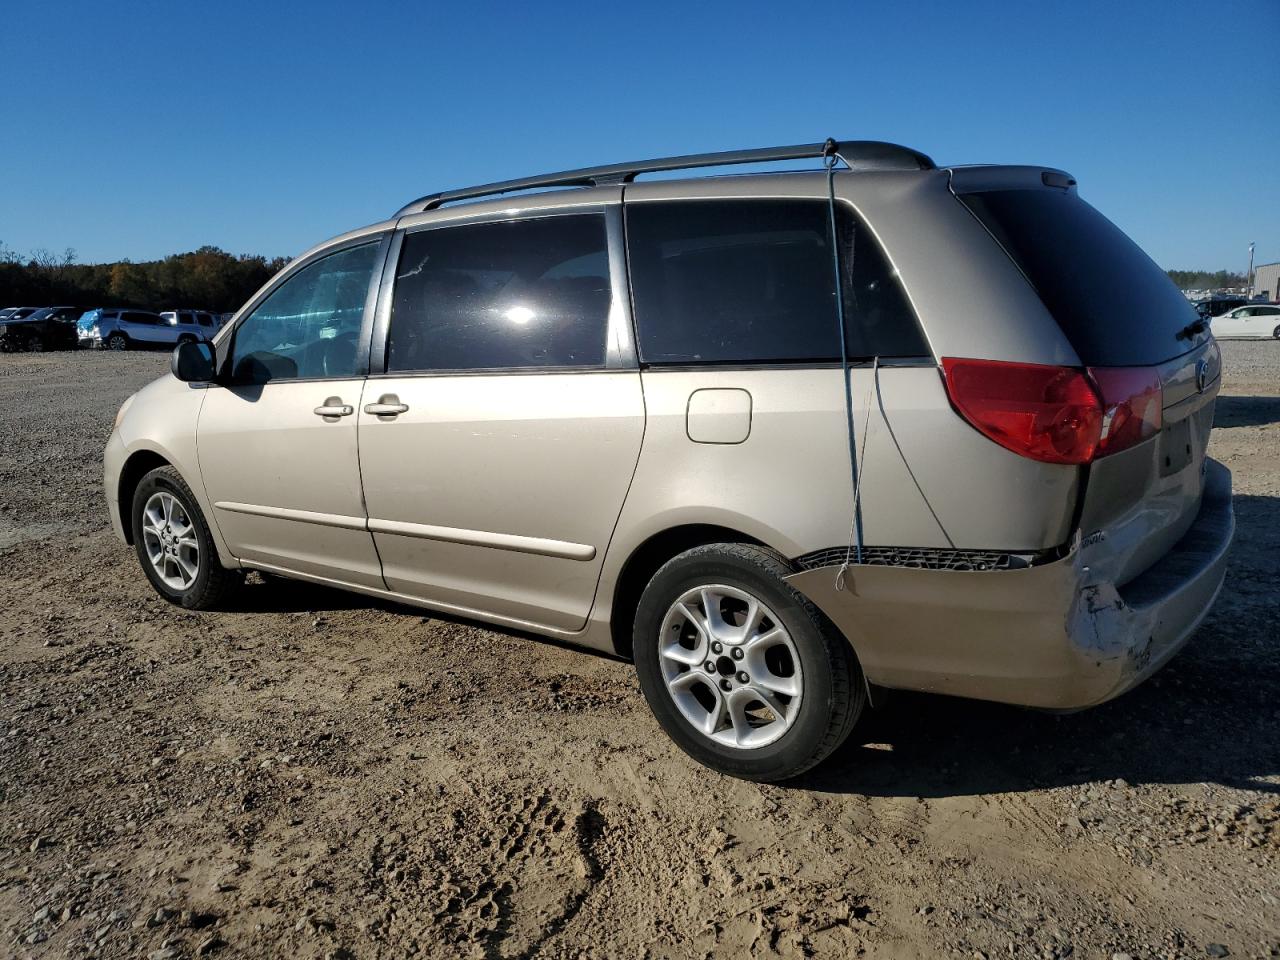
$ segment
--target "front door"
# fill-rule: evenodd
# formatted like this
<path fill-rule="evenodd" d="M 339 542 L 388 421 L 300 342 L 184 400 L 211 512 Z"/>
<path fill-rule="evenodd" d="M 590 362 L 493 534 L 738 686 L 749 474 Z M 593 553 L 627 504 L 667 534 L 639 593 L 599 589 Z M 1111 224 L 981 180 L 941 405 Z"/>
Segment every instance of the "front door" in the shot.
<path fill-rule="evenodd" d="M 637 462 L 645 420 L 639 370 L 619 357 L 626 299 L 611 267 L 605 212 L 584 212 L 422 229 L 405 235 L 396 267 L 383 374 L 369 378 L 360 417 L 360 453 L 369 521 L 390 589 L 460 612 L 566 630 L 582 628 L 590 610 L 604 555 Z"/>
<path fill-rule="evenodd" d="M 215 519 L 232 553 L 246 563 L 382 589 L 380 567 L 363 509 L 356 432 L 367 351 L 359 349 L 376 289 L 371 283 L 381 263 L 383 244 L 379 238 L 330 253 L 295 271 L 249 314 L 233 333 L 220 384 L 209 387 L 198 422 L 197 447 L 202 476 Z"/>

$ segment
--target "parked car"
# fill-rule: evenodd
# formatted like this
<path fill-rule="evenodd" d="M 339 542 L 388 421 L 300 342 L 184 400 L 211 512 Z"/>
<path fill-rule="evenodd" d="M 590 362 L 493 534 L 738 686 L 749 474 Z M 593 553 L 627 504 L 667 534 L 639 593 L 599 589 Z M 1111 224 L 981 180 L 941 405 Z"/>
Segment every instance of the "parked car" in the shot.
<path fill-rule="evenodd" d="M 1159 266 L 1081 197 L 1067 173 L 1032 166 L 938 167 L 917 151 L 884 143 L 822 144 L 609 166 L 425 196 L 386 220 L 320 244 L 282 270 L 213 341 L 175 349 L 171 372 L 128 399 L 119 412 L 104 455 L 110 521 L 162 598 L 191 609 L 217 608 L 250 568 L 504 625 L 633 659 L 646 700 L 673 740 L 702 763 L 737 776 L 770 781 L 797 775 L 832 752 L 882 686 L 923 690 L 1060 710 L 1106 702 L 1150 676 L 1188 640 L 1219 592 L 1234 526 L 1228 469 L 1205 457 L 1222 365 L 1215 341 Z M 635 182 L 637 173 L 837 154 L 854 170 Z"/>
<path fill-rule="evenodd" d="M 1280 306 L 1263 303 L 1238 307 L 1213 319 L 1210 324 L 1215 337 L 1266 338 L 1280 339 Z"/>
<path fill-rule="evenodd" d="M 206 339 L 211 332 L 208 326 L 178 322 L 175 317 L 166 317 L 155 312 L 122 308 L 100 308 L 83 314 L 78 323 L 79 341 L 82 347 L 118 350 L 164 347 Z"/>
<path fill-rule="evenodd" d="M 4 310 L 0 315 L 0 320 L 9 321 L 15 321 L 24 319 L 42 308 L 34 307 L 11 307 Z"/>
<path fill-rule="evenodd" d="M 81 310 L 74 307 L 47 307 L 37 309 L 24 318 L 9 317 L 0 322 L 0 351 L 38 351 L 61 349 L 74 349 L 77 345 L 76 319 Z"/>
<path fill-rule="evenodd" d="M 212 314 L 206 311 L 186 310 L 178 310 L 161 312 L 160 316 L 164 318 L 172 325 L 178 328 L 183 332 L 191 333 L 198 339 L 210 339 L 220 326 L 216 314 Z"/>
<path fill-rule="evenodd" d="M 1195 302 L 1195 307 L 1200 316 L 1207 319 L 1213 318 L 1244 305 L 1248 302 L 1245 297 L 1214 297 Z"/>

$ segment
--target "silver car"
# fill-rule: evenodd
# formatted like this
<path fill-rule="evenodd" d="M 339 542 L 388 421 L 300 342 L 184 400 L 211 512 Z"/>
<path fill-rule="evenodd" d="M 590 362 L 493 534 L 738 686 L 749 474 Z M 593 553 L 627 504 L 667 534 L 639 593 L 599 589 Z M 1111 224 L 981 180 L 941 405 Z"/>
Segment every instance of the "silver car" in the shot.
<path fill-rule="evenodd" d="M 1067 173 L 1029 166 L 938 167 L 922 153 L 885 143 L 827 143 L 614 165 L 425 196 L 383 221 L 320 244 L 283 269 L 209 344 L 179 346 L 167 374 L 122 406 L 104 456 L 111 522 L 161 596 L 193 610 L 220 606 L 250 568 L 538 633 L 633 660 L 654 715 L 679 746 L 704 764 L 746 779 L 783 780 L 814 766 L 840 744 L 879 689 L 902 687 L 1065 711 L 1108 701 L 1156 671 L 1192 636 L 1220 589 L 1233 528 L 1229 471 L 1205 455 L 1220 378 L 1220 353 L 1205 324 L 1154 262 L 1081 198 Z M 822 157 L 823 171 L 634 182 L 641 172 Z"/>
<path fill-rule="evenodd" d="M 168 348 L 181 344 L 210 339 L 217 330 L 210 315 L 193 311 L 172 311 L 164 313 L 124 308 L 101 308 L 86 312 L 77 323 L 79 345 L 85 348 L 103 348 L 113 350 Z"/>

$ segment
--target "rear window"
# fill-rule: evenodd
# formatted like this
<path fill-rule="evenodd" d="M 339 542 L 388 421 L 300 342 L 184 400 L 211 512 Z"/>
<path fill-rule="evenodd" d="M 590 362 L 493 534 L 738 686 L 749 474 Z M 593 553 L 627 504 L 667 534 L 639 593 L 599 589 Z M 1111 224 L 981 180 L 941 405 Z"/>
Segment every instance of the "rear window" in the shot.
<path fill-rule="evenodd" d="M 747 199 L 729 200 L 640 202 L 627 205 L 627 242 L 641 360 L 651 364 L 775 363 L 838 360 L 840 353 L 828 203 L 823 201 Z M 852 358 L 929 356 L 929 352 L 913 312 L 877 241 L 845 205 L 838 207 L 838 218 L 848 349 Z"/>
<path fill-rule="evenodd" d="M 1135 366 L 1155 364 L 1187 352 L 1195 342 L 1178 338 L 1178 333 L 1197 320 L 1197 313 L 1164 271 L 1118 228 L 1073 192 L 1045 189 L 1017 189 L 963 194 L 960 198 L 997 239 L 1036 290 L 1086 366 Z"/>

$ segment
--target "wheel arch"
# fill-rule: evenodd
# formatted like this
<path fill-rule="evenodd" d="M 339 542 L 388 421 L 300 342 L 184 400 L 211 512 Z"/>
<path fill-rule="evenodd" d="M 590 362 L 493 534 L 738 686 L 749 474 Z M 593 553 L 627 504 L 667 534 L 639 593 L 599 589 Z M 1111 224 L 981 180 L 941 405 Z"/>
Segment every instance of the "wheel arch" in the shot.
<path fill-rule="evenodd" d="M 121 468 L 117 489 L 117 496 L 124 534 L 127 543 L 133 546 L 132 513 L 133 497 L 138 485 L 143 477 L 152 470 L 164 466 L 177 467 L 168 459 L 156 451 L 149 449 L 139 449 L 130 454 Z"/>
<path fill-rule="evenodd" d="M 670 559 L 692 548 L 714 543 L 744 543 L 775 549 L 758 538 L 733 528 L 716 524 L 688 523 L 667 528 L 650 536 L 633 549 L 619 570 L 612 596 L 609 624 L 614 653 L 629 660 L 632 656 L 632 622 L 644 589 L 657 571 Z"/>

